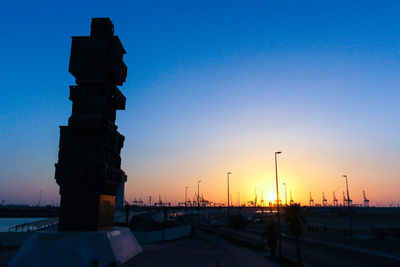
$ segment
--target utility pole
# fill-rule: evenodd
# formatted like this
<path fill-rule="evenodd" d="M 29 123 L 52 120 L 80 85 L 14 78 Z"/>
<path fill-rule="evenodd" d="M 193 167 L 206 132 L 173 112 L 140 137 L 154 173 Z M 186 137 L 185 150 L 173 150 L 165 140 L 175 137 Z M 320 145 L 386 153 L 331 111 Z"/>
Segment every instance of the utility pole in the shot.
<path fill-rule="evenodd" d="M 239 192 L 237 192 L 238 198 L 238 205 L 240 208 L 240 196 Z"/>
<path fill-rule="evenodd" d="M 281 237 L 280 222 L 280 217 L 279 200 L 279 194 L 278 181 L 278 177 L 277 160 L 277 154 L 283 153 L 280 151 L 277 152 L 275 152 L 275 164 L 276 178 L 276 182 L 277 200 L 277 216 L 278 230 L 278 234 L 279 240 L 278 238 L 279 253 L 279 257 L 283 256 L 282 255 Z"/>

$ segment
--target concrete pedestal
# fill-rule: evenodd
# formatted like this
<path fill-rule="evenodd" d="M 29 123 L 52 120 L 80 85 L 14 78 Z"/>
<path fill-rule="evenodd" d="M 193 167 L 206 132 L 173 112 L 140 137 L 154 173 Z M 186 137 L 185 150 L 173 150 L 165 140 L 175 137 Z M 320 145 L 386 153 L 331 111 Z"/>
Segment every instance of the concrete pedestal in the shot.
<path fill-rule="evenodd" d="M 40 267 L 49 266 L 59 266 L 63 267 L 72 266 L 97 266 L 93 264 L 98 261 L 98 266 L 109 266 L 111 263 L 122 264 L 142 251 L 142 248 L 128 228 L 117 227 L 108 231 L 79 232 L 57 231 L 45 231 L 35 232 L 22 246 L 14 257 L 9 263 L 9 267 L 20 266 Z"/>

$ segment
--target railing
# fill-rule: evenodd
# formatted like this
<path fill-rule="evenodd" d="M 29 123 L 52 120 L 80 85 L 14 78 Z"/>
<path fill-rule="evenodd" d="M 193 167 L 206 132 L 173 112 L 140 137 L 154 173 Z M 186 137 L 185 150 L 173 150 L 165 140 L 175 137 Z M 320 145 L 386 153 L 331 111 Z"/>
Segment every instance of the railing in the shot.
<path fill-rule="evenodd" d="M 28 223 L 26 223 L 9 227 L 9 232 L 21 232 L 36 231 L 45 229 L 53 225 L 59 224 L 58 223 L 58 218 L 50 218 L 42 220 Z"/>

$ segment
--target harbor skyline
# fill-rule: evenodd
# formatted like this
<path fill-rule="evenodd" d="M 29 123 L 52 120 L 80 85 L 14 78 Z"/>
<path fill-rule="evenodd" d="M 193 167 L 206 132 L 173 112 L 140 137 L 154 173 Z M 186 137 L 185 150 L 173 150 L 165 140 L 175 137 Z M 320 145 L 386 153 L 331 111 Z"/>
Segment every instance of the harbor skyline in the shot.
<path fill-rule="evenodd" d="M 200 178 L 200 192 L 206 200 L 227 204 L 226 173 L 231 171 L 230 186 L 234 205 L 239 191 L 242 204 L 254 200 L 254 187 L 267 203 L 276 199 L 274 151 L 282 151 L 278 158 L 280 199 L 284 199 L 282 182 L 287 184 L 287 192 L 292 191 L 294 200 L 307 206 L 310 191 L 316 203 L 322 203 L 322 191 L 331 204 L 333 190 L 341 203 L 346 186 L 343 174 L 349 177 L 350 199 L 362 205 L 364 189 L 372 205 L 399 205 L 400 175 L 400 93 L 400 31 L 399 4 L 395 2 L 385 5 L 372 1 L 362 5 L 343 1 L 321 4 L 288 2 L 281 4 L 238 1 L 231 3 L 173 1 L 174 5 L 156 1 L 125 3 L 123 8 L 112 4 L 92 5 L 74 3 L 53 6 L 44 1 L 33 2 L 25 1 L 18 5 L 10 2 L 1 12 L 0 21 L 7 26 L 0 37 L 3 81 L 0 103 L 0 198 L 7 204 L 27 204 L 58 205 L 58 187 L 54 178 L 54 165 L 57 161 L 59 125 L 66 125 L 72 104 L 67 98 L 70 86 L 76 83 L 67 71 L 71 35 L 86 34 L 91 17 L 112 17 L 128 52 L 125 57 L 129 70 L 128 80 L 121 90 L 127 97 L 127 110 L 118 114 L 118 130 L 127 137 L 122 154 L 122 168 L 127 172 L 126 199 L 140 198 L 147 202 L 149 195 L 156 201 L 159 195 L 172 203 L 184 202 L 186 185 L 189 199 L 193 199 Z"/>

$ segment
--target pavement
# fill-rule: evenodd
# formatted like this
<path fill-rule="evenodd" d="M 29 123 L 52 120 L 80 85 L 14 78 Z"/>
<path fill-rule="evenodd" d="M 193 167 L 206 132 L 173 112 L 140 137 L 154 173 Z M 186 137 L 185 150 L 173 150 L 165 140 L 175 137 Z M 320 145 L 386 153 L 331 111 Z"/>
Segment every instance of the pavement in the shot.
<path fill-rule="evenodd" d="M 244 266 L 248 267 L 267 266 L 279 266 L 268 259 L 263 255 L 246 248 L 237 246 L 226 241 L 216 236 L 198 230 L 195 237 L 168 242 L 153 244 L 142 244 L 143 252 L 138 255 L 123 265 L 125 267 L 135 266 L 136 267 L 152 266 L 175 267 L 187 266 L 196 267 L 240 267 Z"/>
<path fill-rule="evenodd" d="M 12 249 L 10 250 L 0 251 L 0 265 L 1 267 L 6 266 L 9 261 L 10 261 L 17 251 L 17 249 Z"/>
<path fill-rule="evenodd" d="M 246 248 L 234 245 L 216 236 L 204 232 L 198 231 L 194 237 L 172 241 L 153 244 L 142 244 L 143 251 L 124 264 L 123 267 L 156 267 L 160 266 L 165 267 L 185 267 L 189 266 L 194 267 L 238 267 L 279 266 L 265 257 L 267 253 L 261 254 Z M 17 250 L 0 251 L 0 266 L 6 266 L 9 260 L 13 257 Z"/>
<path fill-rule="evenodd" d="M 400 266 L 400 246 L 399 242 L 374 240 L 366 240 L 354 238 L 336 236 L 319 233 L 320 234 L 305 233 L 306 238 L 300 238 L 300 243 L 301 253 L 303 261 L 303 265 L 312 266 Z M 285 234 L 282 239 L 282 252 L 283 256 L 296 260 L 296 246 L 294 237 Z M 254 231 L 257 229 L 248 229 L 237 232 L 240 239 L 256 242 L 261 242 L 260 235 L 261 231 Z"/>

